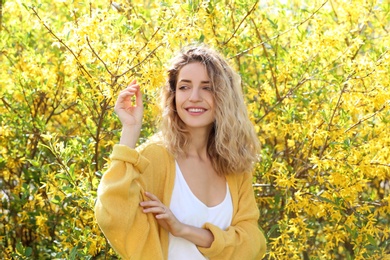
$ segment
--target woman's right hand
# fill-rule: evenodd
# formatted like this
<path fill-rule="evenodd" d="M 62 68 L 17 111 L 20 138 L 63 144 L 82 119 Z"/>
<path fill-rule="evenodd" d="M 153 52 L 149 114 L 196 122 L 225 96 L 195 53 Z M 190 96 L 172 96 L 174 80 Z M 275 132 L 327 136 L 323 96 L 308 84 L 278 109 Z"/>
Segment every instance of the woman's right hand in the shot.
<path fill-rule="evenodd" d="M 142 95 L 140 90 L 140 86 L 137 84 L 136 80 L 133 80 L 128 87 L 120 92 L 117 99 L 114 109 L 120 120 L 124 128 L 125 127 L 131 127 L 135 126 L 139 127 L 142 125 L 143 109 Z M 135 102 L 131 101 L 135 95 Z"/>
<path fill-rule="evenodd" d="M 120 144 L 126 145 L 132 148 L 135 148 L 142 127 L 143 109 L 142 93 L 141 92 L 140 87 L 134 79 L 128 87 L 120 92 L 117 99 L 114 109 L 120 120 L 122 124 L 122 133 L 120 141 Z M 132 101 L 133 97 L 135 97 L 135 101 Z"/>

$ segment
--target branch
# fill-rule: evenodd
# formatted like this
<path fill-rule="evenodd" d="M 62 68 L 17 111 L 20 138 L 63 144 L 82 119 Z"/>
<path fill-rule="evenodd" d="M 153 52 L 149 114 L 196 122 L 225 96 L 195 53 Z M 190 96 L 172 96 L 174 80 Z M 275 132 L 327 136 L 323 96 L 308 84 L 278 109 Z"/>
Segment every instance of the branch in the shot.
<path fill-rule="evenodd" d="M 262 120 L 279 105 L 283 102 L 284 98 L 285 99 L 292 94 L 292 93 L 306 82 L 312 79 L 313 78 L 305 78 L 301 80 L 300 80 L 294 87 L 290 88 L 288 92 L 275 103 L 263 116 L 258 119 L 257 119 L 255 123 L 257 124 Z"/>
<path fill-rule="evenodd" d="M 390 163 L 386 163 L 388 164 L 384 163 L 374 162 L 370 162 L 371 165 L 376 165 L 381 166 L 390 167 Z"/>
<path fill-rule="evenodd" d="M 140 52 L 144 50 L 148 44 L 155 36 L 161 28 L 162 27 L 158 27 L 157 29 L 150 38 L 150 39 L 145 42 L 141 49 L 138 50 L 131 61 L 130 60 L 129 64 L 132 64 L 135 58 L 136 57 L 138 56 Z"/>
<path fill-rule="evenodd" d="M 8 111 L 16 114 L 19 118 L 23 118 L 20 114 L 18 110 L 13 108 L 7 101 L 4 96 L 2 97 L 1 98 L 2 103 L 3 101 L 4 106 Z"/>
<path fill-rule="evenodd" d="M 114 77 L 113 73 L 111 73 L 111 72 L 106 64 L 100 57 L 96 52 L 93 47 L 92 47 L 90 43 L 89 38 L 90 37 L 86 36 L 87 43 L 93 53 L 98 59 L 99 60 L 100 60 L 109 74 L 113 77 Z"/>
<path fill-rule="evenodd" d="M 329 1 L 327 0 L 322 4 L 322 5 L 307 18 L 301 22 L 297 25 L 273 37 L 272 37 L 268 40 L 260 43 L 237 54 L 229 58 L 230 59 L 232 59 L 238 56 L 241 56 L 246 53 L 266 43 L 270 42 L 270 41 L 279 37 L 291 31 L 296 28 L 297 28 L 308 21 L 317 14 L 322 7 Z"/>
<path fill-rule="evenodd" d="M 75 53 L 64 43 L 62 39 L 61 39 L 49 28 L 38 14 L 36 10 L 32 7 L 30 8 L 34 13 L 35 15 L 39 20 L 42 24 L 53 37 L 59 42 L 73 55 L 76 60 L 78 65 L 81 69 L 83 71 L 91 78 L 93 77 L 90 74 L 81 63 Z"/>
<path fill-rule="evenodd" d="M 383 111 L 386 107 L 386 102 L 383 106 L 371 115 L 361 119 L 356 123 L 350 127 L 346 130 L 343 132 L 346 133 L 357 126 L 371 118 L 376 116 L 379 113 Z"/>
<path fill-rule="evenodd" d="M 229 44 L 228 43 L 235 35 L 242 24 L 246 19 L 255 9 L 255 8 L 257 5 L 259 1 L 260 0 L 257 0 L 250 10 L 249 11 L 241 21 L 229 39 L 225 42 L 224 41 L 223 45 Z"/>
<path fill-rule="evenodd" d="M 277 82 L 276 75 L 269 56 L 267 49 L 264 45 L 262 45 L 263 51 L 265 56 L 268 61 L 269 67 L 271 71 L 272 78 L 275 90 L 275 95 L 276 93 L 277 100 L 280 100 L 280 95 L 279 91 L 277 87 Z M 259 32 L 257 27 L 256 24 L 252 18 L 251 20 L 255 28 L 256 33 L 258 38 L 263 42 L 261 35 Z"/>
<path fill-rule="evenodd" d="M 343 87 L 338 98 L 335 108 L 333 110 L 330 120 L 328 124 L 327 130 L 329 131 L 331 126 L 337 110 L 340 106 L 342 97 L 345 92 L 346 89 L 348 85 L 348 82 L 352 75 L 350 73 L 347 78 L 343 85 Z"/>
<path fill-rule="evenodd" d="M 161 43 L 153 50 L 141 61 L 127 70 L 121 74 L 116 76 L 117 77 L 121 77 L 126 74 L 130 71 L 137 67 L 147 60 L 151 55 L 155 53 L 158 48 L 163 44 Z"/>
<path fill-rule="evenodd" d="M 3 26 L 2 25 L 3 11 L 3 0 L 0 0 L 0 33 L 2 30 Z"/>
<path fill-rule="evenodd" d="M 102 110 L 98 117 L 97 127 L 96 132 L 96 136 L 94 137 L 95 141 L 95 153 L 94 157 L 95 163 L 95 171 L 97 171 L 101 168 L 100 167 L 98 162 L 100 157 L 99 151 L 100 137 L 102 129 L 103 122 L 105 117 L 104 117 L 108 110 L 109 104 L 111 102 L 111 98 L 105 100 L 103 106 L 102 105 Z M 92 180 L 89 181 L 92 183 Z"/>
<path fill-rule="evenodd" d="M 40 143 L 41 146 L 47 148 L 48 151 L 52 154 L 59 165 L 65 172 L 69 177 L 68 181 L 73 185 L 76 186 L 75 181 L 72 177 L 70 173 L 67 165 L 61 158 L 57 152 L 56 152 L 54 147 L 52 143 L 47 143 L 44 139 L 41 134 L 38 134 L 37 138 L 39 139 Z M 66 195 L 65 192 L 60 189 L 58 190 L 65 195 Z M 57 186 L 53 184 L 55 183 L 52 184 L 55 186 Z"/>
<path fill-rule="evenodd" d="M 351 78 L 353 74 L 349 74 L 343 85 L 343 87 L 341 91 L 337 102 L 335 108 L 334 108 L 330 119 L 328 124 L 327 131 L 330 131 L 330 129 L 332 125 L 333 120 L 335 116 L 336 112 L 340 106 L 342 97 L 345 92 L 346 88 L 347 88 L 349 79 L 351 79 Z M 329 135 L 327 135 L 325 139 L 324 144 L 319 152 L 319 158 L 322 158 L 322 156 L 326 148 L 328 147 Z"/>

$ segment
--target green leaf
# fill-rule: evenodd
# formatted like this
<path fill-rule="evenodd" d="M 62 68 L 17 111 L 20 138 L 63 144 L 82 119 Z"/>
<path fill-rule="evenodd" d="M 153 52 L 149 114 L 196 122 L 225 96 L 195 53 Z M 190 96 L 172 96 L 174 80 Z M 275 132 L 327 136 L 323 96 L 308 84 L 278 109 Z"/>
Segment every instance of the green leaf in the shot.
<path fill-rule="evenodd" d="M 279 229 L 279 225 L 278 224 L 274 224 L 276 225 L 273 225 L 267 233 L 267 236 L 268 238 L 271 237 L 271 236 L 275 230 Z"/>
<path fill-rule="evenodd" d="M 31 247 L 27 247 L 25 250 L 25 254 L 23 254 L 27 257 L 31 256 L 32 252 L 33 251 Z"/>
<path fill-rule="evenodd" d="M 367 233 L 367 238 L 371 245 L 375 247 L 376 249 L 378 245 L 378 243 L 374 238 L 372 235 L 368 234 Z"/>

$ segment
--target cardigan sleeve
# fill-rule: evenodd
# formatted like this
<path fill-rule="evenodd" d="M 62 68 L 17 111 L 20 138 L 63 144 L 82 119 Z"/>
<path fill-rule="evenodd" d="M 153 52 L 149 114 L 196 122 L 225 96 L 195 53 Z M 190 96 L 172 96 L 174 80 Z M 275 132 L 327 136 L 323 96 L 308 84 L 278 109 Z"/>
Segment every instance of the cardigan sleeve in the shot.
<path fill-rule="evenodd" d="M 210 230 L 214 236 L 214 240 L 211 246 L 207 248 L 198 247 L 201 253 L 212 260 L 235 259 L 240 259 L 255 260 L 262 259 L 266 251 L 266 240 L 258 225 L 259 212 L 253 193 L 251 178 L 251 174 L 245 174 L 243 177 L 235 179 L 240 183 L 237 188 L 238 195 L 237 206 L 233 201 L 233 206 L 237 208 L 233 217 L 231 226 L 224 230 L 210 223 L 205 223 L 203 228 Z"/>
<path fill-rule="evenodd" d="M 144 187 L 142 175 L 149 165 L 149 160 L 137 151 L 126 146 L 122 145 L 115 145 L 110 158 L 111 162 L 109 168 L 104 174 L 99 185 L 97 193 L 97 198 L 95 206 L 95 216 L 100 228 L 115 251 L 124 259 L 136 258 L 146 254 L 155 258 L 153 259 L 162 259 L 162 251 L 160 246 L 147 246 L 155 243 L 159 243 L 158 239 L 157 228 L 152 226 L 156 224 L 152 214 L 144 214 L 139 204 L 143 197 L 143 191 Z"/>

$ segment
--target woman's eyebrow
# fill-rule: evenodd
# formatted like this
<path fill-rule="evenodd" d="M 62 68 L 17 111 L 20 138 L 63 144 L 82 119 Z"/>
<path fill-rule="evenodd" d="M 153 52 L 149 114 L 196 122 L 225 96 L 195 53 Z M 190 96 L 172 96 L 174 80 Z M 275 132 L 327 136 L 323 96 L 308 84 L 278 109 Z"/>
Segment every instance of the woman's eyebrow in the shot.
<path fill-rule="evenodd" d="M 182 79 L 177 82 L 185 82 L 190 83 L 193 81 L 185 79 Z"/>
<path fill-rule="evenodd" d="M 192 83 L 192 81 L 187 79 L 181 79 L 177 82 L 181 82 Z M 208 84 L 211 82 L 209 81 L 201 81 L 202 84 Z"/>

